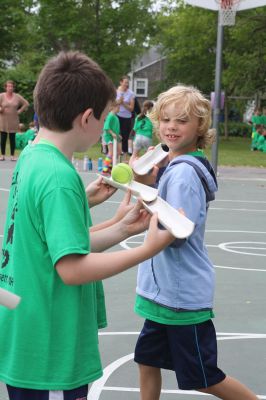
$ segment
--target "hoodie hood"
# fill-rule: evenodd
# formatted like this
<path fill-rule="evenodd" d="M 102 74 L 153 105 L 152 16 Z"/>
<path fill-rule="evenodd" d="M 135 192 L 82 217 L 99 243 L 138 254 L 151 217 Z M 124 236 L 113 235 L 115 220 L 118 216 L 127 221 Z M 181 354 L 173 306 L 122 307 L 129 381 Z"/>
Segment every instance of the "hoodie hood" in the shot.
<path fill-rule="evenodd" d="M 183 155 L 175 158 L 171 161 L 166 169 L 174 167 L 174 165 L 181 163 L 186 163 L 192 166 L 196 172 L 203 186 L 206 196 L 206 202 L 208 203 L 215 199 L 215 193 L 218 189 L 217 179 L 216 178 L 215 173 L 210 163 L 206 158 L 198 156 L 187 155 Z"/>

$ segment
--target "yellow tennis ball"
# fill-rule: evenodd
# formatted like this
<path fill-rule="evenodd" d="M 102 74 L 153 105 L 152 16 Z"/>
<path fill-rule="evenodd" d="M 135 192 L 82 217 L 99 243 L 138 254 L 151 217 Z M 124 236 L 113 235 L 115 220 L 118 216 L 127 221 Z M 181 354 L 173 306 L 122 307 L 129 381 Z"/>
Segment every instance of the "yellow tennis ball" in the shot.
<path fill-rule="evenodd" d="M 134 176 L 131 168 L 128 164 L 124 163 L 119 163 L 112 168 L 111 176 L 114 181 L 119 183 L 124 184 L 130 183 L 133 179 Z"/>

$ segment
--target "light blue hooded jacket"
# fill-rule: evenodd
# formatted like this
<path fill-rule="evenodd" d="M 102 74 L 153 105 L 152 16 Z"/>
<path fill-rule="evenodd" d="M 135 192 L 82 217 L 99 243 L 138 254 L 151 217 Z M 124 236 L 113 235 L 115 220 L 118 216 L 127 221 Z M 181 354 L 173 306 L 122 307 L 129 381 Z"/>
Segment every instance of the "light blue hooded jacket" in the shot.
<path fill-rule="evenodd" d="M 176 209 L 183 208 L 187 217 L 195 223 L 195 228 L 190 237 L 185 240 L 177 240 L 153 258 L 139 264 L 137 284 L 137 294 L 158 304 L 178 310 L 200 310 L 213 308 L 213 303 L 215 280 L 214 267 L 208 256 L 204 241 L 205 226 L 207 214 L 208 202 L 214 199 L 214 194 L 217 190 L 217 184 L 215 176 L 210 164 L 205 158 L 187 155 L 177 157 L 170 162 L 160 179 L 158 188 L 160 196 Z M 188 164 L 193 163 L 194 167 Z"/>

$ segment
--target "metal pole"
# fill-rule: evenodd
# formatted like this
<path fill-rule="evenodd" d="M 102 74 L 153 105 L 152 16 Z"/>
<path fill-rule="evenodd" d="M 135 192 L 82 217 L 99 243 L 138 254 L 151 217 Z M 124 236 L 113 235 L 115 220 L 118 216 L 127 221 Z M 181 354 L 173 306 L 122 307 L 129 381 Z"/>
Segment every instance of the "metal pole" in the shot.
<path fill-rule="evenodd" d="M 117 163 L 117 140 L 115 137 L 113 140 L 113 151 L 112 164 L 113 168 Z"/>
<path fill-rule="evenodd" d="M 213 128 L 216 129 L 216 140 L 212 147 L 212 161 L 211 159 L 212 167 L 217 175 L 218 155 L 219 133 L 219 121 L 221 102 L 221 86 L 222 64 L 222 60 L 223 38 L 223 25 L 220 25 L 218 20 L 217 35 L 216 58 L 215 81 L 215 97 L 214 101 L 213 122 Z"/>

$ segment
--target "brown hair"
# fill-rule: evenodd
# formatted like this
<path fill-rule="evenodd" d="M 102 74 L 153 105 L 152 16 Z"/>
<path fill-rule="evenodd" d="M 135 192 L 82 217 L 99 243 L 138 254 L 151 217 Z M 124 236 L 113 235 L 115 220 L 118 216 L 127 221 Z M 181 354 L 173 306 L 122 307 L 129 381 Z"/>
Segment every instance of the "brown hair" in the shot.
<path fill-rule="evenodd" d="M 7 80 L 4 84 L 4 89 L 6 89 L 7 85 L 8 84 L 12 84 L 15 89 L 15 85 L 16 86 L 14 81 L 10 80 Z"/>
<path fill-rule="evenodd" d="M 130 79 L 128 75 L 124 75 L 120 78 L 119 82 L 121 82 L 126 79 L 129 81 Z"/>
<path fill-rule="evenodd" d="M 144 101 L 142 106 L 142 110 L 138 117 L 138 120 L 140 120 L 144 119 L 147 114 L 153 107 L 154 103 L 152 101 L 148 100 L 147 100 L 145 101 Z"/>
<path fill-rule="evenodd" d="M 180 118 L 193 115 L 199 118 L 198 136 L 198 140 L 197 144 L 198 148 L 204 148 L 215 141 L 216 135 L 215 129 L 209 129 L 211 124 L 211 115 L 212 113 L 210 101 L 204 97 L 202 93 L 197 88 L 190 86 L 185 86 L 180 84 L 171 88 L 165 92 L 160 94 L 149 116 L 154 125 L 158 136 L 159 126 L 159 119 L 163 114 L 165 105 L 166 106 L 173 103 L 182 105 L 182 115 L 177 116 Z"/>
<path fill-rule="evenodd" d="M 110 106 L 110 110 L 111 110 L 119 106 L 119 104 L 117 100 L 116 99 L 112 101 Z"/>
<path fill-rule="evenodd" d="M 80 52 L 60 52 L 57 56 L 49 60 L 42 70 L 34 90 L 34 108 L 36 111 L 40 125 L 52 130 L 65 131 L 72 129 L 74 119 L 88 108 L 93 108 L 94 117 L 99 120 L 108 102 L 114 100 L 116 96 L 116 91 L 112 82 L 96 62 Z"/>

